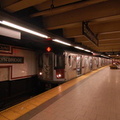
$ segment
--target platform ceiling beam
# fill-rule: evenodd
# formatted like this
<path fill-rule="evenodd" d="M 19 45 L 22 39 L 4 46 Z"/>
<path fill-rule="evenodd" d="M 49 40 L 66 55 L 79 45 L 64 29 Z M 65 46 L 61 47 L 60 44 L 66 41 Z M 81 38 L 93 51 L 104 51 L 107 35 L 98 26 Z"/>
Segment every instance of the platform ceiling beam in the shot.
<path fill-rule="evenodd" d="M 118 32 L 119 31 L 120 33 L 120 19 L 119 21 L 115 21 L 102 23 L 97 24 L 93 25 L 89 25 L 89 26 L 93 32 L 98 34 L 101 33 L 105 33 L 114 32 Z"/>
<path fill-rule="evenodd" d="M 103 39 L 99 40 L 99 43 L 119 43 L 120 42 L 120 38 L 115 38 L 117 39 Z"/>
<path fill-rule="evenodd" d="M 12 13 L 26 8 L 39 4 L 44 2 L 48 0 L 20 0 L 20 1 L 6 7 L 4 9 Z"/>
<path fill-rule="evenodd" d="M 120 49 L 99 49 L 100 52 L 119 52 L 120 50 Z"/>
<path fill-rule="evenodd" d="M 81 35 L 80 37 L 76 37 L 75 40 L 75 42 L 92 42 L 90 41 L 83 35 L 84 36 Z"/>
<path fill-rule="evenodd" d="M 56 15 L 48 17 L 45 17 L 44 20 L 45 27 L 48 29 L 53 29 L 60 28 L 61 24 L 62 26 L 64 25 L 76 23 L 82 21 L 91 21 L 99 18 L 103 18 L 111 16 L 119 15 L 120 13 L 120 9 L 119 4 L 120 6 L 120 1 L 118 0 L 111 0 L 111 1 L 93 5 L 83 8 L 78 9 L 71 11 Z M 89 15 L 88 13 L 89 10 Z"/>
<path fill-rule="evenodd" d="M 115 39 L 120 38 L 120 30 L 119 32 L 109 33 L 104 33 L 106 34 L 102 33 L 98 34 L 98 38 L 99 40 L 102 39 Z"/>
<path fill-rule="evenodd" d="M 70 0 L 68 1 L 64 1 L 64 5 L 63 6 L 63 1 L 59 1 L 57 0 L 55 1 L 54 2 L 54 6 L 56 6 L 52 9 L 50 8 L 51 2 L 52 1 L 47 1 L 42 4 L 36 6 L 36 7 L 40 12 L 35 13 L 31 15 L 31 17 L 35 17 L 43 15 L 44 16 L 48 16 L 57 14 L 62 13 L 76 9 L 86 7 L 90 5 L 96 4 L 101 2 L 108 1 L 106 0 L 94 0 L 86 1 L 82 0 L 84 1 L 80 0 L 82 1 L 75 0 L 77 1 L 73 0 L 71 1 L 74 3 L 70 4 Z"/>
<path fill-rule="evenodd" d="M 112 46 L 119 47 L 120 45 L 120 41 L 119 43 L 115 43 L 111 44 L 112 43 L 108 44 L 109 43 L 105 44 L 106 43 L 102 44 L 103 43 L 99 44 L 99 47 L 112 47 L 110 46 L 114 47 Z"/>
<path fill-rule="evenodd" d="M 116 33 L 120 32 L 120 21 L 117 21 L 113 22 L 101 23 L 99 24 L 89 25 L 91 29 L 94 33 L 94 34 L 98 34 L 99 35 L 101 33 L 105 33 L 103 34 L 107 33 L 106 34 L 110 32 L 110 33 L 115 32 L 113 33 L 117 32 Z M 83 27 L 79 26 L 74 28 L 73 27 L 69 28 L 68 26 L 68 28 L 64 28 L 64 31 L 63 29 L 65 37 L 69 38 L 76 37 L 80 37 L 82 34 L 82 28 Z M 120 36 L 119 34 L 118 36 Z"/>

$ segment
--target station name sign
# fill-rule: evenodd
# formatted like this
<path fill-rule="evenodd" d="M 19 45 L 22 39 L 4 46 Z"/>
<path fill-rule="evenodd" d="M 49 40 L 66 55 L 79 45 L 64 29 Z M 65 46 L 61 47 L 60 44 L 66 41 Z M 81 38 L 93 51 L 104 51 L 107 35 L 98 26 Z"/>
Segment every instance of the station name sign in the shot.
<path fill-rule="evenodd" d="M 20 57 L 10 56 L 0 56 L 0 63 L 24 63 L 24 57 Z"/>
<path fill-rule="evenodd" d="M 92 42 L 96 45 L 98 46 L 98 41 L 97 37 L 91 30 L 86 22 L 83 22 L 82 25 L 82 31 L 83 35 L 84 35 Z"/>

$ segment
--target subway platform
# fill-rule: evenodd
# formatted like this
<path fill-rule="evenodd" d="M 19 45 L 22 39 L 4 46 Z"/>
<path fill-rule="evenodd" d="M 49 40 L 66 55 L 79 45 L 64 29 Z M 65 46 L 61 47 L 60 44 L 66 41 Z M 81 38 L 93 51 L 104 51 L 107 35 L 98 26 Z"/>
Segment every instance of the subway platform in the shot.
<path fill-rule="evenodd" d="M 0 112 L 0 120 L 120 120 L 120 69 L 111 69 L 107 66 L 91 72 L 82 76 L 69 81 L 59 86 L 54 88 L 34 97 L 27 100 L 19 104 Z"/>

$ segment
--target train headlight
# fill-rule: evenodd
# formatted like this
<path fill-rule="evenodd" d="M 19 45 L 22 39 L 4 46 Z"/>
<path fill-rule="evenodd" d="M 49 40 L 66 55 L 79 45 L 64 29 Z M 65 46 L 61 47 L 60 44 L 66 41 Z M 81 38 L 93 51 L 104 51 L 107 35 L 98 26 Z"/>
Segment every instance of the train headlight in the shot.
<path fill-rule="evenodd" d="M 57 75 L 60 77 L 61 77 L 61 74 Z"/>
<path fill-rule="evenodd" d="M 55 75 L 58 77 L 56 78 L 61 78 L 63 76 L 60 74 Z"/>
<path fill-rule="evenodd" d="M 64 79 L 64 69 L 56 69 L 56 78 L 59 79 Z"/>
<path fill-rule="evenodd" d="M 40 72 L 39 75 L 42 75 L 42 72 Z"/>

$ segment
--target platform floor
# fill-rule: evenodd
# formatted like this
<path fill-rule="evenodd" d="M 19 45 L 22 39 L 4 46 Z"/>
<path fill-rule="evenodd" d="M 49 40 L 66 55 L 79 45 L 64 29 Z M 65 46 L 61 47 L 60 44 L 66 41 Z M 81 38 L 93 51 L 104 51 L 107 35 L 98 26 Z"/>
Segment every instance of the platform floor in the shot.
<path fill-rule="evenodd" d="M 120 69 L 114 70 L 109 69 L 109 67 L 104 67 L 82 76 L 65 83 L 59 86 L 41 94 L 35 97 L 21 103 L 1 112 L 0 113 L 0 120 L 16 120 L 14 119 L 21 120 L 120 120 Z"/>

